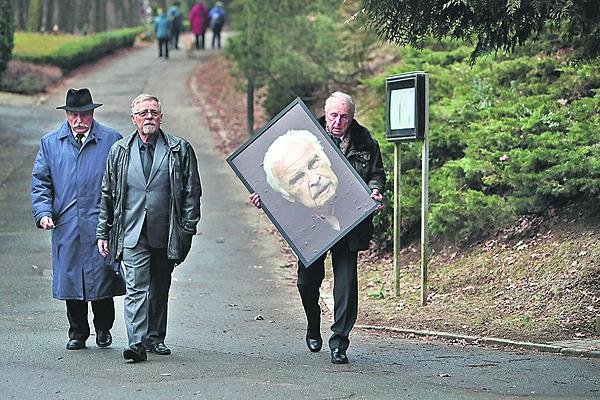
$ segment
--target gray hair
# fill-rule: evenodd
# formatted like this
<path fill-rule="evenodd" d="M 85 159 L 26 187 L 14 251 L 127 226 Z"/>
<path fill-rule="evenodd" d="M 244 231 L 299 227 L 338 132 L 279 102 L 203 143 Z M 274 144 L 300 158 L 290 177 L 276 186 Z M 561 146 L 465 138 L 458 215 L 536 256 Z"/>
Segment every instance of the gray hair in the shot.
<path fill-rule="evenodd" d="M 330 107 L 331 103 L 334 99 L 340 100 L 344 102 L 350 106 L 350 110 L 352 114 L 352 118 L 355 114 L 355 104 L 353 98 L 349 95 L 345 93 L 339 91 L 335 91 L 337 92 L 334 92 L 326 99 L 324 108 L 325 114 L 327 114 Z"/>
<path fill-rule="evenodd" d="M 149 94 L 143 93 L 139 95 L 132 101 L 132 102 L 130 106 L 132 115 L 136 113 L 138 111 L 137 108 L 138 104 L 147 100 L 153 100 L 157 102 L 158 106 L 158 111 L 162 113 L 162 109 L 161 102 L 157 97 Z"/>
<path fill-rule="evenodd" d="M 276 138 L 269 147 L 265 153 L 263 160 L 263 168 L 265 172 L 268 185 L 274 190 L 280 193 L 289 200 L 294 201 L 284 187 L 281 181 L 273 172 L 274 166 L 285 159 L 288 153 L 290 146 L 290 141 L 299 140 L 309 143 L 315 150 L 319 156 L 329 165 L 332 165 L 324 150 L 322 144 L 314 134 L 307 130 L 288 130 L 286 133 Z"/>

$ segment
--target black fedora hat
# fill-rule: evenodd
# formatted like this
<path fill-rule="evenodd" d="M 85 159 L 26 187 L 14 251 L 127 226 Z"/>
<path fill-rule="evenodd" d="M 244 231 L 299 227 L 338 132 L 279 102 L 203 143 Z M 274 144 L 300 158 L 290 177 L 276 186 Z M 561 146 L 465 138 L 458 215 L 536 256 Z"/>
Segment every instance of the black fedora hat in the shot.
<path fill-rule="evenodd" d="M 103 105 L 98 103 L 93 103 L 92 98 L 90 91 L 86 87 L 81 89 L 69 89 L 67 92 L 65 105 L 57 107 L 57 109 L 63 109 L 67 111 L 76 112 L 81 112 L 90 111 Z"/>

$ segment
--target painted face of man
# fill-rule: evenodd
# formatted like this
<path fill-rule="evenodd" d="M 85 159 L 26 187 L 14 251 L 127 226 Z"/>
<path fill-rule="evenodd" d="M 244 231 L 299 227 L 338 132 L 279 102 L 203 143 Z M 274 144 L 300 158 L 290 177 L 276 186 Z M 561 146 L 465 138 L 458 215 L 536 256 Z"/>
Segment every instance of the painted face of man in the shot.
<path fill-rule="evenodd" d="M 322 207 L 334 196 L 338 185 L 338 179 L 331 167 L 331 163 L 324 153 L 316 149 L 313 143 L 297 138 L 290 142 L 290 144 L 284 158 L 274 165 L 273 172 L 291 198 L 310 208 Z"/>
<path fill-rule="evenodd" d="M 333 99 L 325 111 L 326 113 L 326 130 L 334 136 L 340 138 L 344 136 L 354 116 L 353 115 L 349 104 L 341 99 Z"/>
<path fill-rule="evenodd" d="M 76 112 L 66 111 L 67 121 L 72 130 L 76 133 L 82 134 L 88 131 L 91 127 L 93 120 L 93 116 L 94 112 L 92 109 L 91 111 L 81 112 Z"/>
<path fill-rule="evenodd" d="M 139 133 L 146 135 L 152 135 L 158 132 L 161 126 L 162 114 L 156 101 L 152 99 L 148 99 L 141 102 L 137 105 L 137 110 L 131 117 L 134 124 L 135 124 Z"/>

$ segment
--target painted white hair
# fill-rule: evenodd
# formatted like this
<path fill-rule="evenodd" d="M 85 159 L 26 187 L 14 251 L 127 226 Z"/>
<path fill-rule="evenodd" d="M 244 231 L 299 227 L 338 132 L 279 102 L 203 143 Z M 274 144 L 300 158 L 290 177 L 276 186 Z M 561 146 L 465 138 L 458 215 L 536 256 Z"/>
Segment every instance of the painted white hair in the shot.
<path fill-rule="evenodd" d="M 314 134 L 307 130 L 288 130 L 286 133 L 276 138 L 269 147 L 265 153 L 263 161 L 263 168 L 265 172 L 268 185 L 274 190 L 280 193 L 290 201 L 294 201 L 284 187 L 283 183 L 273 171 L 275 165 L 285 159 L 290 148 L 293 144 L 293 142 L 298 140 L 308 142 L 315 150 L 319 156 L 329 165 L 332 165 L 324 150 L 322 144 Z"/>

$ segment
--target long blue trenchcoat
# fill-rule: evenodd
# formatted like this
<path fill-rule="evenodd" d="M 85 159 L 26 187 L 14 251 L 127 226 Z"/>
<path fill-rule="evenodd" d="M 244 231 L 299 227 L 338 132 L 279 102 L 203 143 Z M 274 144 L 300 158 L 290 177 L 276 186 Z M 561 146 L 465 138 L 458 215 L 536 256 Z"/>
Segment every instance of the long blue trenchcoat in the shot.
<path fill-rule="evenodd" d="M 31 189 L 32 209 L 37 227 L 42 217 L 49 216 L 53 219 L 55 225 L 52 236 L 53 297 L 62 300 L 81 300 L 92 301 L 125 294 L 124 282 L 119 270 L 119 265 L 109 257 L 103 258 L 97 249 L 96 232 L 100 207 L 101 183 L 109 150 L 112 144 L 123 137 L 116 131 L 102 125 L 94 120 L 87 138 L 80 150 L 67 122 L 63 123 L 60 128 L 43 136 L 33 169 Z"/>

